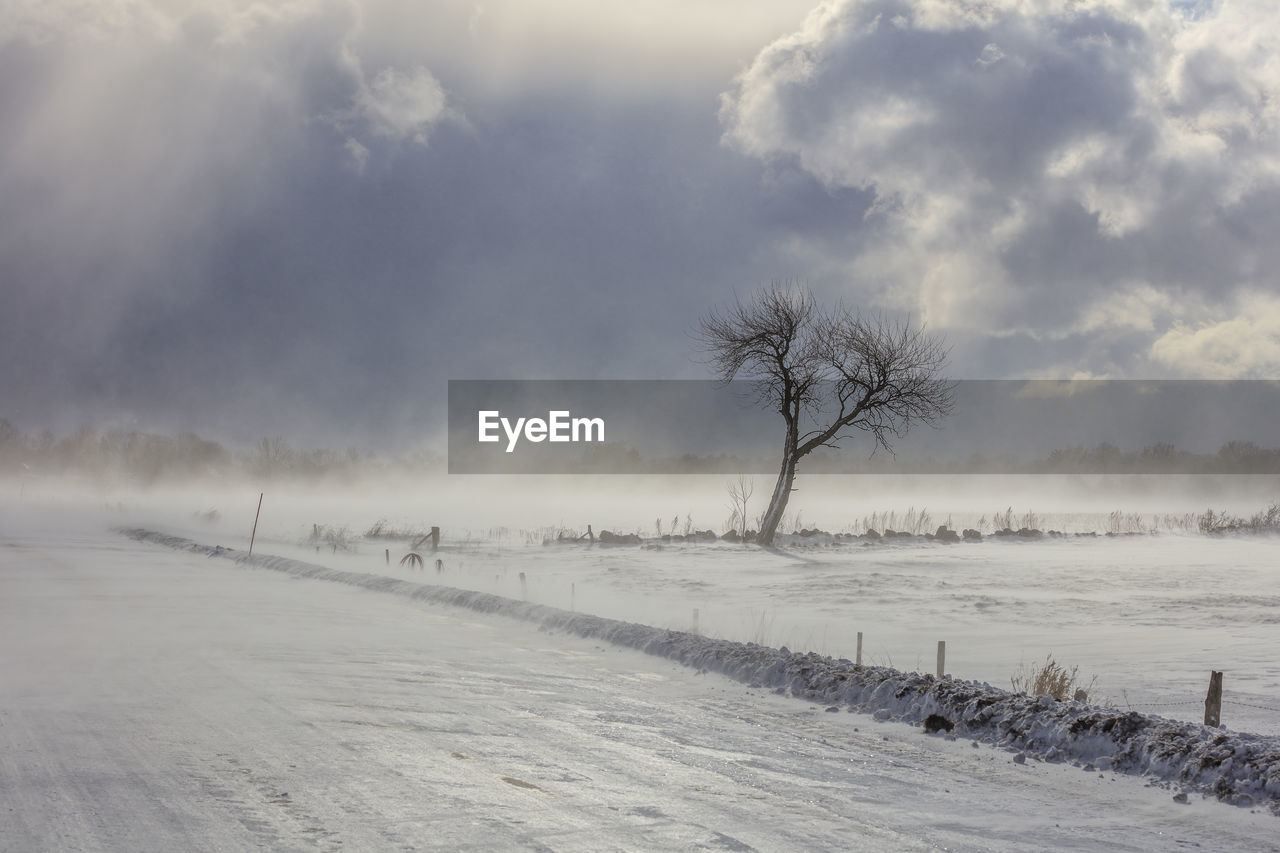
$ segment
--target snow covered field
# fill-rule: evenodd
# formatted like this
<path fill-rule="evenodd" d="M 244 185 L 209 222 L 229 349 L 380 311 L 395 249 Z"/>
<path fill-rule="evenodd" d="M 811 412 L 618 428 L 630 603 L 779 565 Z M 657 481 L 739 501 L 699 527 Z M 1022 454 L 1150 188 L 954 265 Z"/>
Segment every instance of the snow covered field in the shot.
<path fill-rule="evenodd" d="M 249 537 L 242 506 L 213 523 L 194 520 L 207 495 L 170 495 L 161 500 L 28 494 L 0 514 L 0 696 L 1 849 L 616 849 L 1172 849 L 1276 849 L 1274 816 L 1195 797 L 1185 806 L 1138 778 L 1034 761 L 1016 765 L 1010 753 L 788 698 L 597 641 L 541 631 L 528 624 L 182 553 L 121 537 L 111 526 L 139 525 L 243 550 Z M 386 566 L 381 542 L 361 542 L 354 553 L 318 553 L 301 543 L 311 523 L 365 525 L 383 515 L 375 500 L 268 496 L 255 550 L 356 571 L 520 596 L 519 572 L 525 572 L 530 602 L 687 630 L 697 607 L 701 633 L 852 657 L 854 632 L 863 631 L 868 662 L 929 671 L 937 639 L 946 639 L 950 673 L 1006 687 L 1015 664 L 1054 656 L 1099 677 L 1095 695 L 1171 717 L 1196 720 L 1210 668 L 1226 670 L 1228 728 L 1277 734 L 1280 672 L 1269 653 L 1280 637 L 1280 595 L 1273 590 L 1276 541 L 1175 536 L 899 548 L 817 547 L 774 553 L 720 544 L 645 549 L 541 546 L 515 528 L 461 527 L 457 502 L 414 510 L 420 524 L 439 517 L 445 532 L 442 573 Z M 473 518 L 500 516 L 500 508 L 472 506 Z"/>
<path fill-rule="evenodd" d="M 525 573 L 528 601 L 680 630 L 696 628 L 705 635 L 853 658 L 862 631 L 865 662 L 932 673 L 938 640 L 947 642 L 947 672 L 1007 688 L 1014 673 L 1053 658 L 1095 683 L 1091 695 L 1119 707 L 1199 722 L 1211 671 L 1224 671 L 1223 722 L 1231 729 L 1280 736 L 1280 544 L 1275 537 L 1210 537 L 1167 530 L 1154 536 L 863 547 L 858 543 L 829 547 L 798 539 L 781 554 L 726 543 L 666 544 L 662 548 L 542 546 L 561 527 L 655 534 L 655 521 L 724 530 L 725 478 L 476 478 L 393 493 L 269 492 L 258 531 L 258 549 L 351 571 L 409 573 L 397 566 L 407 544 L 362 539 L 360 535 L 379 518 L 396 527 L 442 526 L 444 571 L 414 575 L 427 581 L 521 598 L 520 573 Z M 1041 528 L 1106 532 L 1114 510 L 1145 524 L 1211 507 L 1247 516 L 1280 497 L 1278 478 L 1135 477 L 1106 479 L 1034 477 L 870 478 L 809 477 L 792 500 L 805 524 L 836 532 L 874 511 L 928 509 L 936 526 L 949 518 L 957 530 L 1012 505 L 1016 515 L 1035 511 Z M 246 549 L 258 494 L 102 497 L 96 505 L 115 507 L 110 523 L 154 522 L 153 528 L 208 544 Z M 355 549 L 350 552 L 305 544 L 314 523 L 349 531 Z M 215 507 L 223 514 L 215 524 L 194 519 L 193 512 Z"/>

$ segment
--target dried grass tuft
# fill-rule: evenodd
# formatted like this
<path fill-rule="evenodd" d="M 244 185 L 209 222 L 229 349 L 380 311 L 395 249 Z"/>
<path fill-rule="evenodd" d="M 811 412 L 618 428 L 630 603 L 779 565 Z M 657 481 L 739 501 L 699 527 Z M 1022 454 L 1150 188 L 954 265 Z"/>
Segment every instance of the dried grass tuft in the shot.
<path fill-rule="evenodd" d="M 1011 681 L 1014 692 L 1034 696 L 1049 696 L 1059 701 L 1075 700 L 1086 701 L 1096 682 L 1096 677 L 1090 679 L 1087 685 L 1081 685 L 1077 666 L 1068 669 L 1056 662 L 1050 653 L 1041 666 L 1030 668 L 1021 663 L 1017 672 L 1012 676 Z"/>

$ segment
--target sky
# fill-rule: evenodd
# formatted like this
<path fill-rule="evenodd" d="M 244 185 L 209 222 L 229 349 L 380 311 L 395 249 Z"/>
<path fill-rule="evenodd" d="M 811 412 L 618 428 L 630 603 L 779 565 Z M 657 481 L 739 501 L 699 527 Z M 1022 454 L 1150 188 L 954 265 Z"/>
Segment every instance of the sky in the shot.
<path fill-rule="evenodd" d="M 449 379 L 709 379 L 692 333 L 700 315 L 774 281 L 797 282 L 865 311 L 913 318 L 947 339 L 955 378 L 1280 379 L 1280 7 L 1270 2 L 1126 0 L 741 0 L 397 2 L 390 0 L 189 0 L 11 0 L 0 9 L 0 415 L 24 429 L 68 431 L 81 424 L 208 435 L 234 444 L 282 434 L 301 444 L 405 450 L 440 438 Z"/>

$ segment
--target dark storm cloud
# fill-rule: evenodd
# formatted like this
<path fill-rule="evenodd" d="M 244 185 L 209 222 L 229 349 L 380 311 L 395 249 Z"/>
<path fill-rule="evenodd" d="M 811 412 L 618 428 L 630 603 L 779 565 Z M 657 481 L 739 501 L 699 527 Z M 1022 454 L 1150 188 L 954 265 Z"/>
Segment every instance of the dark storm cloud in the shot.
<path fill-rule="evenodd" d="M 720 148 L 715 103 L 737 63 L 722 56 L 717 73 L 680 73 L 679 51 L 652 59 L 672 80 L 634 87 L 624 69 L 598 75 L 508 34 L 495 36 L 505 53 L 473 55 L 471 16 L 452 21 L 454 45 L 438 33 L 448 14 L 421 20 L 373 3 L 313 2 L 278 7 L 253 5 L 112 29 L 111 23 L 54 21 L 38 39 L 11 36 L 0 55 L 24 83 L 0 88 L 0 119 L 15 130 L 0 167 L 6 221 L 21 223 L 0 236 L 6 310 L 0 314 L 6 416 L 31 425 L 69 426 L 107 416 L 134 425 L 256 434 L 272 431 L 331 443 L 350 436 L 405 443 L 442 424 L 445 380 L 461 376 L 671 375 L 693 370 L 686 331 L 711 300 L 786 273 L 767 252 L 769 221 L 789 217 L 793 195 L 827 195 L 812 182 L 760 191 L 757 166 Z M 427 53 L 407 51 L 398 30 L 431 32 Z M 502 67 L 523 50 L 535 60 L 519 74 Z M 624 24 L 613 37 L 621 57 L 630 49 Z"/>
<path fill-rule="evenodd" d="M 951 336 L 959 375 L 1259 375 L 1276 365 L 1276 183 L 1274 81 L 1260 24 L 1231 5 L 1202 12 L 1194 28 L 1166 10 L 1100 2 L 1038 12 L 1020 3 L 849 2 L 824 5 L 804 21 L 803 3 L 656 3 L 641 17 L 624 3 L 301 0 L 277 5 L 245 1 L 170 8 L 158 3 L 15 4 L 0 19 L 0 414 L 27 428 L 113 421 L 142 428 L 196 429 L 249 441 L 271 432 L 323 443 L 412 443 L 441 426 L 448 378 L 705 377 L 688 332 L 702 312 L 773 279 L 798 279 L 872 309 L 909 310 Z"/>

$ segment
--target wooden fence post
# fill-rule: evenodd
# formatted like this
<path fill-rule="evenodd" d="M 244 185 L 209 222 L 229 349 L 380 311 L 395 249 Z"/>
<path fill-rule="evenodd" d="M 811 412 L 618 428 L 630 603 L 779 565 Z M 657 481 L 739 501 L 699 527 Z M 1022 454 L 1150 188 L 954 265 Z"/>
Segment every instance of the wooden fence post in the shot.
<path fill-rule="evenodd" d="M 438 526 L 433 526 L 430 533 L 433 553 L 438 550 L 440 539 L 440 530 Z"/>
<path fill-rule="evenodd" d="M 857 632 L 856 653 L 856 665 L 861 666 L 862 662 L 863 636 L 863 632 Z"/>
<path fill-rule="evenodd" d="M 1205 708 L 1204 725 L 1216 728 L 1221 727 L 1222 682 L 1224 673 L 1212 670 L 1208 693 L 1205 702 Z"/>
<path fill-rule="evenodd" d="M 937 678 L 944 678 L 945 668 L 945 641 L 938 641 L 937 650 Z"/>
<path fill-rule="evenodd" d="M 385 550 L 385 556 L 386 564 L 389 565 L 389 548 Z"/>
<path fill-rule="evenodd" d="M 248 553 L 251 557 L 253 549 L 254 543 L 256 537 L 256 528 L 258 524 L 263 497 L 263 493 L 260 493 L 259 503 L 255 515 L 255 519 L 251 535 L 251 540 Z"/>
<path fill-rule="evenodd" d="M 527 580 L 525 572 L 519 572 L 519 578 L 521 586 L 522 600 L 527 601 Z"/>

